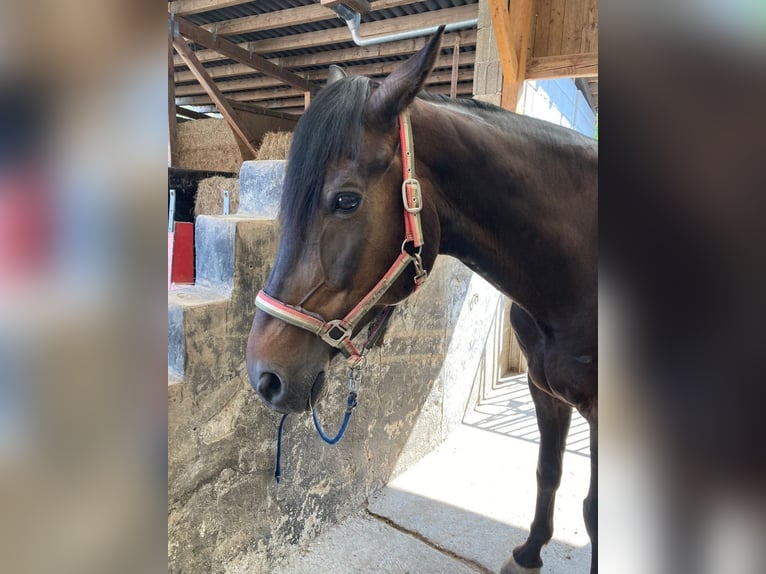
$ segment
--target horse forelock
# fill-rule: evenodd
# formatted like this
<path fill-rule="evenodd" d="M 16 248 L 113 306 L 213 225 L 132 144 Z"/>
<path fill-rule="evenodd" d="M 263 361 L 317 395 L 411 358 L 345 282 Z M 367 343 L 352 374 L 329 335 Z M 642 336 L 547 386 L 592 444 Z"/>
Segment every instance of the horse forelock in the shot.
<path fill-rule="evenodd" d="M 355 76 L 338 81 L 326 87 L 315 97 L 297 125 L 290 148 L 280 208 L 280 221 L 282 228 L 283 248 L 293 251 L 299 249 L 311 221 L 319 206 L 326 173 L 332 161 L 343 158 L 358 159 L 361 147 L 363 110 L 370 90 L 370 79 L 360 76 Z"/>

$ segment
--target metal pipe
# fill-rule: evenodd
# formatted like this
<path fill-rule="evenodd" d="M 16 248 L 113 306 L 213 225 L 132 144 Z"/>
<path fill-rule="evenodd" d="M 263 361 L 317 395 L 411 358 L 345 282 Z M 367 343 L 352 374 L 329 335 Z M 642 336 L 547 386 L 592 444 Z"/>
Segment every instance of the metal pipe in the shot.
<path fill-rule="evenodd" d="M 437 31 L 440 26 L 434 26 L 370 38 L 362 38 L 359 34 L 359 30 L 361 22 L 361 15 L 341 4 L 333 8 L 340 18 L 346 21 L 348 27 L 352 35 L 352 39 L 356 45 L 361 47 L 431 35 Z M 463 29 L 475 27 L 478 25 L 478 19 L 474 18 L 449 24 L 445 27 L 445 32 L 450 32 Z"/>

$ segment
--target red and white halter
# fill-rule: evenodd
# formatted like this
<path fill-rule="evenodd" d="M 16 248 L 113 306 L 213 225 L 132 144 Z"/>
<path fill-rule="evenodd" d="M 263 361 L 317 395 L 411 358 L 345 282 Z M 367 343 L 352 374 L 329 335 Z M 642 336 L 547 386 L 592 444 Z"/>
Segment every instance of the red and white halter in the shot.
<path fill-rule="evenodd" d="M 344 318 L 324 321 L 315 314 L 309 314 L 299 307 L 282 302 L 267 294 L 262 290 L 257 294 L 255 302 L 257 308 L 272 316 L 292 325 L 309 331 L 320 337 L 327 344 L 340 350 L 351 362 L 352 368 L 362 360 L 362 354 L 352 343 L 351 338 L 354 330 L 363 317 L 371 310 L 410 264 L 414 264 L 415 272 L 414 282 L 416 291 L 428 277 L 421 260 L 423 237 L 420 215 L 422 208 L 422 198 L 420 185 L 415 175 L 415 162 L 409 113 L 405 111 L 399 115 L 400 144 L 403 170 L 402 196 L 404 212 L 405 235 L 400 254 L 385 274 L 371 290 Z M 405 248 L 409 243 L 414 248 L 412 254 Z"/>

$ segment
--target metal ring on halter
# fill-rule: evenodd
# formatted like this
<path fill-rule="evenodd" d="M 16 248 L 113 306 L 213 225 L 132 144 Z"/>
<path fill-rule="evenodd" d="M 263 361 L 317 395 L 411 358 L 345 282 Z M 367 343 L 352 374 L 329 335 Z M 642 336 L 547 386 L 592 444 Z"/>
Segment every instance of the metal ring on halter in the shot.
<path fill-rule="evenodd" d="M 413 257 L 420 257 L 420 256 L 422 252 L 422 245 L 418 246 L 416 251 L 413 253 L 408 252 L 405 248 L 406 243 L 410 243 L 414 242 L 410 239 L 405 239 L 402 244 L 401 247 L 401 253 L 405 253 Z"/>

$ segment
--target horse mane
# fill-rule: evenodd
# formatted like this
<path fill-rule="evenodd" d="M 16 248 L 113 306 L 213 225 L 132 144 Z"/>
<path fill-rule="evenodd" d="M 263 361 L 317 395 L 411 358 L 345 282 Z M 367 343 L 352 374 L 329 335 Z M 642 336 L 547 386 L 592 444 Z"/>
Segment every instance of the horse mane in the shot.
<path fill-rule="evenodd" d="M 437 94 L 425 91 L 421 91 L 418 95 L 418 99 L 437 104 L 461 107 L 467 110 L 473 110 L 478 113 L 485 112 L 491 112 L 512 113 L 488 102 L 471 98 L 453 98 L 444 94 Z"/>
<path fill-rule="evenodd" d="M 280 223 L 287 232 L 282 236 L 302 239 L 312 215 L 319 206 L 324 179 L 329 162 L 336 158 L 357 159 L 360 152 L 364 105 L 370 93 L 370 80 L 362 76 L 353 76 L 330 84 L 319 92 L 303 115 L 295 131 L 289 152 L 280 211 Z"/>

